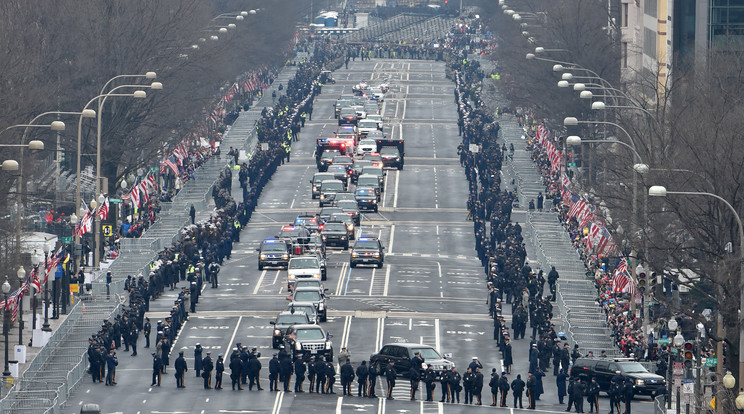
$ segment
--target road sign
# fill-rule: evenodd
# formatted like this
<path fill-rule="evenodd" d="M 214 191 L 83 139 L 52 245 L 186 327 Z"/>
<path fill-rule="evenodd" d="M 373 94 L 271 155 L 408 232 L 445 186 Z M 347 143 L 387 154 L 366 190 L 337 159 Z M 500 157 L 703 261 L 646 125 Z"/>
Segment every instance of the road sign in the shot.
<path fill-rule="evenodd" d="M 102 227 L 104 237 L 105 236 L 111 236 L 112 234 L 112 225 L 103 225 Z"/>
<path fill-rule="evenodd" d="M 122 203 L 122 200 L 117 198 L 109 198 L 109 199 L 110 204 L 118 204 Z"/>
<path fill-rule="evenodd" d="M 67 244 L 72 243 L 72 237 L 63 237 L 62 236 L 61 241 L 63 244 Z"/>
<path fill-rule="evenodd" d="M 659 338 L 658 340 L 658 344 L 661 345 L 665 345 L 669 344 L 670 340 L 669 338 Z"/>
<path fill-rule="evenodd" d="M 469 151 L 473 153 L 478 153 L 480 149 L 479 145 L 477 144 L 470 144 L 469 147 Z"/>
<path fill-rule="evenodd" d="M 717 364 L 717 358 L 706 358 L 704 364 L 705 367 L 715 367 Z"/>
<path fill-rule="evenodd" d="M 684 371 L 684 367 L 683 362 L 674 362 L 673 365 L 673 375 L 676 377 L 680 377 L 683 375 Z"/>
<path fill-rule="evenodd" d="M 149 168 L 150 172 L 156 173 L 159 170 L 158 167 L 151 167 Z"/>

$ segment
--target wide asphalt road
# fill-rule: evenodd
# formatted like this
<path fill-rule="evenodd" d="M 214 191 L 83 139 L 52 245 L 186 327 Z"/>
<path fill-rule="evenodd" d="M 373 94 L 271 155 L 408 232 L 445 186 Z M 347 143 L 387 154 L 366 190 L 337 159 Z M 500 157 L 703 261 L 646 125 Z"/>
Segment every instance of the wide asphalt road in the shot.
<path fill-rule="evenodd" d="M 445 64 L 439 61 L 374 60 L 353 62 L 333 74 L 337 83 L 326 85 L 315 101 L 313 117 L 301 132 L 301 140 L 292 145 L 291 162 L 280 167 L 264 191 L 257 210 L 234 247 L 233 257 L 222 266 L 219 289 L 205 288 L 196 313 L 191 315 L 174 344 L 170 366 L 161 387 L 150 387 L 152 362 L 147 349 L 140 349 L 138 358 L 120 352 L 116 387 L 93 384 L 86 377 L 73 395 L 66 413 L 77 413 L 82 402 L 100 403 L 104 413 L 307 413 L 356 412 L 379 413 L 440 413 L 481 412 L 482 408 L 505 414 L 515 410 L 492 407 L 488 384 L 491 368 L 502 369 L 500 356 L 493 340 L 493 324 L 487 313 L 484 271 L 475 255 L 472 222 L 466 221 L 467 183 L 457 158 L 457 115 L 453 100 L 453 83 L 445 77 Z M 328 248 L 329 319 L 322 326 L 333 335 L 334 351 L 348 347 L 354 367 L 387 343 L 406 342 L 430 344 L 443 353 L 450 353 L 462 374 L 473 356 L 479 357 L 484 367 L 483 405 L 480 409 L 470 406 L 409 401 L 409 384 L 400 378 L 393 392 L 395 400 L 341 397 L 340 380 L 336 382 L 336 395 L 300 394 L 268 391 L 268 361 L 272 354 L 270 320 L 287 305 L 286 272 L 278 270 L 258 271 L 256 247 L 301 213 L 319 211 L 317 200 L 311 199 L 309 181 L 316 169 L 313 154 L 316 137 L 331 137 L 337 126 L 332 107 L 339 94 L 350 94 L 353 85 L 363 80 L 373 84 L 389 79 L 391 88 L 384 101 L 385 134 L 406 138 L 406 161 L 404 171 L 389 170 L 379 213 L 364 213 L 358 234 L 379 236 L 387 252 L 382 269 L 348 267 L 349 251 Z M 212 353 L 213 361 L 221 352 L 227 356 L 237 342 L 261 350 L 263 391 L 230 391 L 229 369 L 224 375 L 224 390 L 203 390 L 201 378 L 188 371 L 185 389 L 176 389 L 172 365 L 179 351 L 184 351 L 189 367 L 193 367 L 193 348 L 197 342 Z M 536 411 L 562 413 L 566 406 L 558 406 L 552 368 L 545 380 L 545 392 Z M 526 380 L 527 340 L 514 342 L 515 363 L 510 380 L 521 372 Z M 175 298 L 173 291 L 152 302 L 149 316 L 153 323 L 164 316 Z M 634 406 L 635 412 L 651 412 L 650 402 Z M 603 412 L 609 407 L 606 399 L 600 400 Z M 386 394 L 378 381 L 377 396 Z M 435 391 L 437 401 L 441 395 L 439 385 Z M 240 195 L 235 176 L 235 195 Z M 418 399 L 426 398 L 420 389 Z"/>

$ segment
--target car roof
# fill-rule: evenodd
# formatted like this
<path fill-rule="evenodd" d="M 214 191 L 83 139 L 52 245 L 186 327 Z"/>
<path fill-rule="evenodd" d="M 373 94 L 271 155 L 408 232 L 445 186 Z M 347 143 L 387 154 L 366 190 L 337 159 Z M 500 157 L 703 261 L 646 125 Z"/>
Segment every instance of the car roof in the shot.
<path fill-rule="evenodd" d="M 323 331 L 322 327 L 320 325 L 310 324 L 296 324 L 292 326 L 294 330 L 301 329 L 315 329 Z"/>
<path fill-rule="evenodd" d="M 386 346 L 397 346 L 406 348 L 410 349 L 413 348 L 427 348 L 432 349 L 436 351 L 436 349 L 432 346 L 423 344 L 411 343 L 388 343 L 383 345 L 383 347 Z"/>
<path fill-rule="evenodd" d="M 317 288 L 309 287 L 299 287 L 295 289 L 294 292 L 303 291 L 312 291 L 317 292 L 318 290 Z"/>
<path fill-rule="evenodd" d="M 296 313 L 298 313 L 303 314 L 307 316 L 307 314 L 303 311 L 298 309 L 294 312 L 286 310 L 281 312 L 277 315 L 277 317 L 282 316 L 292 316 Z"/>

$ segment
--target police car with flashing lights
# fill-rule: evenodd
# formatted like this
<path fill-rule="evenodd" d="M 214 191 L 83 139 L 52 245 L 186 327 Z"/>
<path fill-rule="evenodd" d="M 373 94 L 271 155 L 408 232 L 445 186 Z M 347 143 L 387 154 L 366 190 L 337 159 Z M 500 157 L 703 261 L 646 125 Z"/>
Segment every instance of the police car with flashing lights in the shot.
<path fill-rule="evenodd" d="M 384 247 L 378 239 L 374 237 L 359 237 L 355 243 L 350 256 L 350 267 L 354 268 L 358 265 L 374 265 L 378 268 L 382 268 L 384 260 Z"/>
<path fill-rule="evenodd" d="M 290 257 L 290 247 L 285 240 L 270 239 L 262 241 L 260 245 L 256 250 L 259 254 L 258 261 L 258 270 L 262 270 L 266 267 L 281 267 L 285 269 L 287 268 Z"/>

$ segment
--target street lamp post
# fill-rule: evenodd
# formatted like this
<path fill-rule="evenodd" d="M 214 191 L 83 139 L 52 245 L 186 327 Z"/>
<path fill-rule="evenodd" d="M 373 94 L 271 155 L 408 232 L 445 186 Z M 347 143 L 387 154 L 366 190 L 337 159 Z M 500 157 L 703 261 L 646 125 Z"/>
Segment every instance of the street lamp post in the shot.
<path fill-rule="evenodd" d="M 48 269 L 47 267 L 49 254 L 51 250 L 49 244 L 45 243 L 43 247 L 44 255 L 43 269 L 44 273 L 44 322 L 42 327 L 42 331 L 47 332 L 51 332 L 51 330 L 48 319 L 49 319 L 49 309 L 48 286 Z"/>
<path fill-rule="evenodd" d="M 32 330 L 37 329 L 37 316 L 38 300 L 37 296 L 38 292 L 34 288 L 32 299 Z M 37 277 L 41 277 L 40 276 L 44 262 L 44 256 L 35 251 L 32 260 L 33 265 L 36 266 Z"/>
<path fill-rule="evenodd" d="M 714 198 L 722 202 L 733 214 L 738 226 L 738 231 L 740 240 L 739 257 L 740 272 L 739 279 L 740 285 L 744 278 L 744 227 L 737 211 L 727 200 L 722 197 L 712 193 L 706 192 L 695 192 L 669 191 L 663 186 L 651 186 L 648 191 L 648 196 L 661 197 L 665 197 L 670 194 L 677 195 L 705 196 Z M 742 320 L 742 316 L 739 316 L 739 384 L 741 388 L 744 384 L 744 325 Z M 740 309 L 744 309 L 744 285 L 741 285 L 740 298 Z M 742 408 L 744 408 L 744 393 L 742 393 L 736 398 L 737 409 L 741 398 Z"/>
<path fill-rule="evenodd" d="M 18 314 L 19 322 L 19 340 L 18 345 L 23 345 L 23 331 L 24 327 L 22 302 L 23 304 L 22 295 L 23 283 L 26 276 L 26 272 L 23 266 L 20 266 L 17 272 L 17 276 L 19 280 L 19 288 L 21 291 L 18 302 L 19 304 L 19 310 Z"/>
<path fill-rule="evenodd" d="M 11 374 L 9 368 L 9 343 L 10 317 L 8 299 L 8 294 L 11 288 L 6 276 L 4 283 L 2 285 L 2 291 L 4 295 L 5 304 L 4 308 L 3 317 L 3 329 L 5 349 L 5 360 L 4 367 L 3 376 L 6 380 Z"/>

